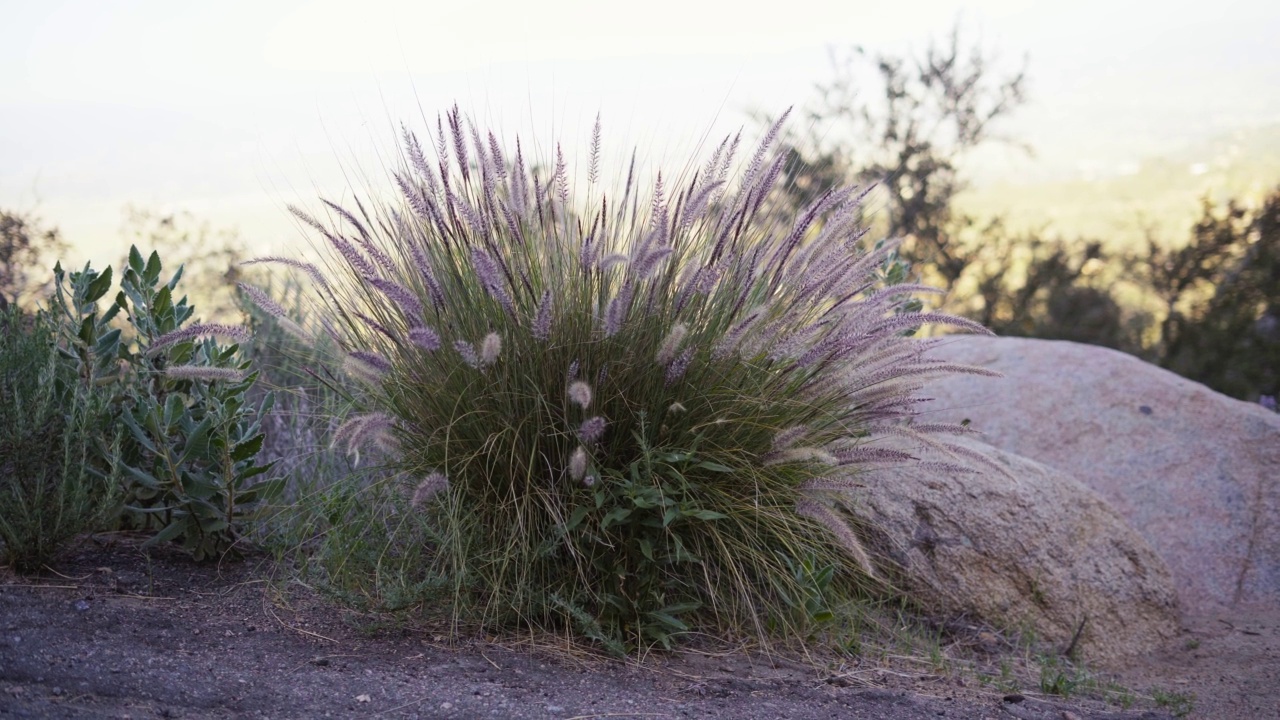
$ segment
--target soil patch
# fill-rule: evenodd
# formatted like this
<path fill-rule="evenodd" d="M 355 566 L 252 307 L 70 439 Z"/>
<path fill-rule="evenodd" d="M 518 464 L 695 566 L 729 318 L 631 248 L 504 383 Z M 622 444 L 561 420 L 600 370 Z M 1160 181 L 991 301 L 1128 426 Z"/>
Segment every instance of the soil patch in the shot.
<path fill-rule="evenodd" d="M 322 717 L 437 718 L 856 718 L 893 720 L 919 718 L 1069 720 L 1172 717 L 1169 697 L 1163 709 L 1138 693 L 1129 709 L 1077 696 L 1066 700 L 979 681 L 973 665 L 947 671 L 916 658 L 859 659 L 830 668 L 743 652 L 650 656 L 642 662 L 619 662 L 542 647 L 474 638 L 451 644 L 429 630 L 391 627 L 341 609 L 299 584 L 271 578 L 271 564 L 261 559 L 218 566 L 196 565 L 172 550 L 139 551 L 135 542 L 96 538 L 36 578 L 0 574 L 0 715 L 39 718 L 318 718 Z M 1139 691 L 1154 685 L 1195 698 L 1193 717 L 1279 717 L 1280 611 L 1241 618 L 1208 618 L 1191 624 L 1177 646 L 1129 668 L 1124 677 Z"/>

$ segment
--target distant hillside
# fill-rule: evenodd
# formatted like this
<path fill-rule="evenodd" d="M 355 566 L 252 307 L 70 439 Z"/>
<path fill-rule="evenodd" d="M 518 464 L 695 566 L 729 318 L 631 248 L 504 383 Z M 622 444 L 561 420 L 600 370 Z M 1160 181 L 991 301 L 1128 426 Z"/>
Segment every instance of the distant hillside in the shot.
<path fill-rule="evenodd" d="M 1049 232 L 1069 237 L 1092 237 L 1124 245 L 1142 240 L 1146 227 L 1154 228 L 1159 237 L 1180 243 L 1200 212 L 1200 200 L 1207 195 L 1218 203 L 1234 198 L 1256 201 L 1264 192 L 1280 184 L 1280 124 L 1232 132 L 1158 157 L 1092 170 L 1071 181 L 1019 184 L 1011 182 L 993 183 L 974 189 L 959 199 L 960 208 L 981 218 L 1003 213 L 1014 229 L 1048 228 Z"/>

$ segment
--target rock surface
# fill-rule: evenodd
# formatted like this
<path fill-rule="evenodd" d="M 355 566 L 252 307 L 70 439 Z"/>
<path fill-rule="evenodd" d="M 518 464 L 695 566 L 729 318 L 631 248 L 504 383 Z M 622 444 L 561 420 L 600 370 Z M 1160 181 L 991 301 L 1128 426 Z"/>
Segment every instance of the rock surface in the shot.
<path fill-rule="evenodd" d="M 959 474 L 904 465 L 875 471 L 855 495 L 853 512 L 860 536 L 873 550 L 882 569 L 898 587 L 930 609 L 954 616 L 967 615 L 1006 629 L 1033 629 L 1038 639 L 1065 651 L 1083 623 L 1078 649 L 1084 659 L 1106 663 L 1154 649 L 1178 630 L 1177 598 L 1168 569 L 1152 549 L 1104 499 L 1067 474 L 964 437 L 953 442 L 987 454 L 1008 473 Z"/>
<path fill-rule="evenodd" d="M 1280 416 L 1258 405 L 1229 398 L 1169 372 L 1113 350 L 1067 342 L 1009 338 L 957 337 L 936 351 L 940 358 L 999 370 L 1005 378 L 958 376 L 930 385 L 929 421 L 957 422 L 967 417 L 990 445 L 1065 471 L 1100 493 L 1148 540 L 1173 571 L 1184 608 L 1207 613 L 1232 605 L 1280 604 Z"/>

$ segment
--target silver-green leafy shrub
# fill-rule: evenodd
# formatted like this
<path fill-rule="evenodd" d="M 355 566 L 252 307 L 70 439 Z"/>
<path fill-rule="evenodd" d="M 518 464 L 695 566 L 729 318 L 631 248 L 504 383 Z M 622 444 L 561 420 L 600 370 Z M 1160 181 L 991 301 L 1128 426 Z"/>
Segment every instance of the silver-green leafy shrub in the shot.
<path fill-rule="evenodd" d="M 658 174 L 643 189 L 634 165 L 608 190 L 600 173 L 601 141 L 598 122 L 582 177 L 574 181 L 559 145 L 548 173 L 534 170 L 519 140 L 513 150 L 453 110 L 437 124 L 433 159 L 407 129 L 394 201 L 323 202 L 327 221 L 296 208 L 293 213 L 331 250 L 321 267 L 283 258 L 263 258 L 306 272 L 328 314 L 321 328 L 344 348 L 343 367 L 365 409 L 337 427 L 333 443 L 352 452 L 383 453 L 409 479 L 404 502 L 379 508 L 388 544 L 367 554 L 381 567 L 411 568 L 424 585 L 443 586 L 452 618 L 502 626 L 571 627 L 619 652 L 697 632 L 805 638 L 814 620 L 860 595 L 876 571 L 842 512 L 872 465 L 916 461 L 913 444 L 942 452 L 929 462 L 960 468 L 964 450 L 936 438 L 966 428 L 914 423 L 920 386 L 937 375 L 972 370 L 932 359 L 925 353 L 936 341 L 911 339 L 920 326 L 938 323 L 984 332 L 972 322 L 922 310 L 914 296 L 936 290 L 907 282 L 893 242 L 868 243 L 856 224 L 865 190 L 831 188 L 797 216 L 781 218 L 774 192 L 786 155 L 772 151 L 780 120 L 743 164 L 737 161 L 739 137 L 724 140 L 696 170 Z"/>
<path fill-rule="evenodd" d="M 244 327 L 188 322 L 194 313 L 185 296 L 174 299 L 182 269 L 162 283 L 162 262 L 155 252 L 145 263 L 136 247 L 131 249 L 115 300 L 103 311 L 98 304 L 113 286 L 110 266 L 100 273 L 89 267 L 70 273 L 55 267 L 56 292 L 48 312 L 59 322 L 61 352 L 86 387 L 106 388 L 114 395 L 100 429 L 118 428 L 124 432 L 124 441 L 111 451 L 108 462 L 123 469 L 125 500 L 120 520 L 127 526 L 153 533 L 150 544 L 179 540 L 199 560 L 220 557 L 233 549 L 258 501 L 278 491 L 280 481 L 264 477 L 271 467 L 254 462 L 264 440 L 259 418 L 270 409 L 274 396 L 268 393 L 257 407 L 247 404 L 246 393 L 258 376 L 240 356 L 238 343 L 251 337 Z M 233 339 L 233 344 L 219 344 L 218 337 Z"/>

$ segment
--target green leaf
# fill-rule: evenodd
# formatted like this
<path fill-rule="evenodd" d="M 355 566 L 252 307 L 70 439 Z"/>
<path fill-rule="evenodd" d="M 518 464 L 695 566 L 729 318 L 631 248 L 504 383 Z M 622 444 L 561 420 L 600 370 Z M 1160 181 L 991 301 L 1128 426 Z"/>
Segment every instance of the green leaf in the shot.
<path fill-rule="evenodd" d="M 264 433 L 259 433 L 248 440 L 240 443 L 235 446 L 231 453 L 231 461 L 238 462 L 254 457 L 262 448 L 265 438 Z"/>
<path fill-rule="evenodd" d="M 659 506 L 660 502 L 657 498 L 651 497 L 646 493 L 639 493 L 632 498 L 632 502 L 637 508 L 644 509 L 648 509 Z"/>
<path fill-rule="evenodd" d="M 122 462 L 120 463 L 131 476 L 144 486 L 153 489 L 160 489 L 161 485 L 159 480 L 149 473 Z"/>
<path fill-rule="evenodd" d="M 172 541 L 183 533 L 185 522 L 183 518 L 176 518 L 167 526 L 150 539 L 143 543 L 142 547 L 147 547 L 157 545 L 161 543 Z"/>
<path fill-rule="evenodd" d="M 574 509 L 564 527 L 564 531 L 567 532 L 574 530 L 580 525 L 590 510 L 584 506 L 579 506 Z"/>
<path fill-rule="evenodd" d="M 169 319 L 172 314 L 173 306 L 170 291 L 168 287 L 163 287 L 156 296 L 151 308 L 151 316 L 158 326 L 161 324 L 162 319 Z M 169 331 L 167 327 L 161 327 L 165 332 Z M 175 323 L 173 329 L 178 329 Z"/>
<path fill-rule="evenodd" d="M 201 519 L 200 526 L 203 531 L 208 534 L 220 533 L 228 528 L 229 524 L 225 518 L 220 517 L 216 518 Z"/>
<path fill-rule="evenodd" d="M 85 294 L 84 302 L 89 303 L 97 302 L 110 289 L 112 282 L 112 270 L 109 265 L 89 286 Z"/>
<path fill-rule="evenodd" d="M 605 530 L 613 524 L 617 524 L 628 518 L 633 510 L 626 508 L 617 507 L 608 512 L 602 519 L 600 526 L 601 530 Z"/>
<path fill-rule="evenodd" d="M 688 602 L 678 603 L 665 607 L 662 611 L 673 615 L 677 615 L 698 610 L 702 607 L 702 603 L 697 601 L 686 601 Z"/>
<path fill-rule="evenodd" d="M 121 334 L 120 328 L 115 328 L 99 337 L 95 349 L 95 353 L 100 357 L 114 358 Z"/>
<path fill-rule="evenodd" d="M 685 511 L 685 516 L 693 517 L 702 520 L 711 521 L 716 520 L 725 519 L 729 516 L 715 511 L 698 509 L 699 510 Z"/>
<path fill-rule="evenodd" d="M 662 611 L 649 611 L 647 615 L 667 627 L 677 631 L 687 631 L 689 628 L 687 624 L 672 615 Z"/>
<path fill-rule="evenodd" d="M 96 321 L 95 315 L 90 315 L 83 320 L 79 329 L 77 336 L 85 345 L 93 345 L 95 341 Z"/>
<path fill-rule="evenodd" d="M 125 412 L 120 415 L 123 422 L 133 436 L 145 449 L 154 454 L 159 454 L 158 448 L 151 440 L 146 433 L 137 423 L 131 413 Z"/>
<path fill-rule="evenodd" d="M 640 538 L 639 543 L 640 549 L 644 557 L 650 561 L 654 561 L 653 548 L 653 544 L 651 540 L 647 538 Z"/>
<path fill-rule="evenodd" d="M 158 279 L 163 266 L 157 251 L 153 251 L 149 257 L 145 267 L 141 273 L 143 280 L 149 285 L 153 285 Z"/>
<path fill-rule="evenodd" d="M 736 470 L 725 465 L 709 461 L 705 461 L 698 463 L 695 467 L 697 468 L 719 473 L 734 473 Z"/>
<path fill-rule="evenodd" d="M 273 468 L 277 461 L 271 461 L 265 465 L 259 466 L 252 466 L 243 470 L 237 474 L 235 481 L 236 486 L 240 486 L 244 480 L 266 473 Z"/>
<path fill-rule="evenodd" d="M 186 408 L 182 397 L 176 393 L 168 396 L 165 403 L 163 419 L 166 435 L 180 418 L 185 414 Z"/>
<path fill-rule="evenodd" d="M 185 472 L 182 475 L 182 484 L 183 490 L 187 497 L 183 499 L 189 503 L 193 501 L 207 501 L 219 494 L 219 488 L 215 481 L 209 478 Z M 217 509 L 210 506 L 210 509 L 216 513 Z"/>
<path fill-rule="evenodd" d="M 117 316 L 122 307 L 115 303 L 113 303 L 108 307 L 99 320 L 99 326 L 106 326 Z"/>
<path fill-rule="evenodd" d="M 175 289 L 180 280 L 183 276 L 185 269 L 185 265 L 180 265 L 178 269 L 171 278 L 167 284 L 167 287 L 171 290 Z M 182 303 L 185 303 L 185 298 L 184 296 Z"/>
<path fill-rule="evenodd" d="M 177 463 L 181 465 L 194 460 L 203 459 L 209 448 L 209 437 L 213 422 L 212 417 L 206 417 L 189 432 L 184 452 Z"/>
<path fill-rule="evenodd" d="M 128 256 L 128 265 L 136 273 L 141 274 L 144 270 L 144 262 L 141 254 L 135 245 L 131 245 Z"/>
<path fill-rule="evenodd" d="M 681 511 L 678 507 L 673 506 L 668 508 L 664 513 L 662 521 L 662 527 L 667 527 L 682 514 Z"/>
<path fill-rule="evenodd" d="M 242 507 L 253 503 L 259 500 L 273 500 L 279 497 L 285 487 L 286 478 L 274 478 L 256 484 L 251 488 L 239 494 L 236 498 L 237 505 Z"/>

